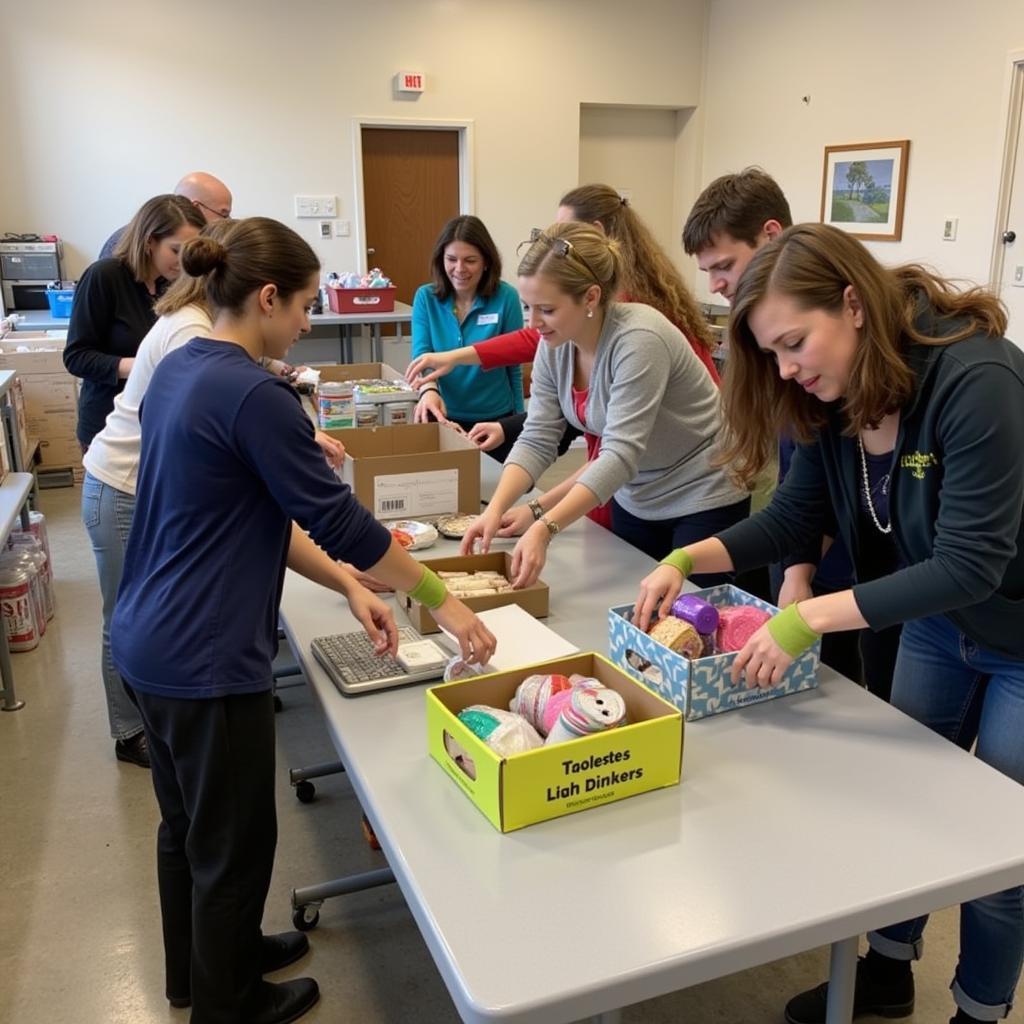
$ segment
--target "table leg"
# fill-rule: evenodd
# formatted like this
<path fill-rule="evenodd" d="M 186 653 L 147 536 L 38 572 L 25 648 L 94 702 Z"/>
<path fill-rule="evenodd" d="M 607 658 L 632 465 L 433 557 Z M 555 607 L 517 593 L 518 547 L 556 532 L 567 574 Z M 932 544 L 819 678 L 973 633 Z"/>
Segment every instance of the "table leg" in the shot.
<path fill-rule="evenodd" d="M 0 692 L 3 697 L 3 703 L 0 707 L 3 711 L 15 711 L 21 709 L 25 703 L 16 699 L 14 683 L 14 676 L 6 634 L 6 630 L 0 622 L 0 629 L 3 629 L 3 635 L 0 639 L 0 675 L 3 681 L 3 688 Z"/>
<path fill-rule="evenodd" d="M 826 1024 L 850 1024 L 853 1018 L 854 993 L 858 946 L 858 936 L 832 943 L 830 961 L 830 975 L 828 988 L 826 1014 Z"/>
<path fill-rule="evenodd" d="M 383 352 L 382 327 L 378 322 L 371 325 L 371 351 L 372 349 L 371 361 L 383 363 Z"/>

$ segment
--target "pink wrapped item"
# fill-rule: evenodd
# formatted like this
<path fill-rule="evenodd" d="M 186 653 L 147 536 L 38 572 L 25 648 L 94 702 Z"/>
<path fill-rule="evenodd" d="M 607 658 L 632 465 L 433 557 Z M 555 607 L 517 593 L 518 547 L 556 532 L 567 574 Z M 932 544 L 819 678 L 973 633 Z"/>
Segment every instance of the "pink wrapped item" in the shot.
<path fill-rule="evenodd" d="M 716 634 L 716 645 L 719 654 L 740 651 L 754 633 L 772 617 L 769 613 L 753 606 L 719 606 L 719 624 Z"/>

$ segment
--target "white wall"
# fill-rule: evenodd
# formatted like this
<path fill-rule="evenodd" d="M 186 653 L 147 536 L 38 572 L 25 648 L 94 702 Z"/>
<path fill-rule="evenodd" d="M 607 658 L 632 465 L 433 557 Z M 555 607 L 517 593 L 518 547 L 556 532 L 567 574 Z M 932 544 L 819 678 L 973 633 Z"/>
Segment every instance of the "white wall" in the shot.
<path fill-rule="evenodd" d="M 699 96 L 705 0 L 640 0 L 624 22 L 618 0 L 382 0 L 374 5 L 326 0 L 224 0 L 178 0 L 174 3 L 52 0 L 45 4 L 0 4 L 0 64 L 5 69 L 0 129 L 7 144 L 0 166 L 0 231 L 56 232 L 66 239 L 72 275 L 91 262 L 104 239 L 150 195 L 171 189 L 181 173 L 202 169 L 219 175 L 234 191 L 236 213 L 274 215 L 302 231 L 332 269 L 356 266 L 355 239 L 315 240 L 315 222 L 293 219 L 294 193 L 337 194 L 341 217 L 355 221 L 351 117 L 355 115 L 474 120 L 476 206 L 509 262 L 528 228 L 551 220 L 559 194 L 577 183 L 580 103 L 692 107 Z M 400 68 L 424 71 L 428 92 L 414 102 L 393 99 L 390 80 Z"/>
<path fill-rule="evenodd" d="M 755 162 L 769 171 L 785 189 L 796 221 L 819 219 L 823 155 L 825 145 L 904 139 L 911 141 L 902 242 L 867 242 L 877 257 L 888 264 L 921 259 L 948 275 L 988 283 L 1004 127 L 1002 122 L 1010 51 L 1024 48 L 1024 7 L 1019 0 L 981 0 L 969 6 L 955 0 L 862 0 L 851 5 L 819 0 L 713 0 L 710 10 L 705 92 L 702 183 Z M 941 241 L 943 221 L 949 215 L 960 217 L 957 241 Z M 704 275 L 698 275 L 698 292 L 706 295 Z"/>

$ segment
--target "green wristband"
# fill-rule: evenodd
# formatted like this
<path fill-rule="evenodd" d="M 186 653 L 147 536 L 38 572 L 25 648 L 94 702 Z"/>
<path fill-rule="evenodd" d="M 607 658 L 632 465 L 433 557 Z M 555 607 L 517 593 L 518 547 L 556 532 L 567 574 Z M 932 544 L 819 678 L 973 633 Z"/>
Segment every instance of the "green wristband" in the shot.
<path fill-rule="evenodd" d="M 799 612 L 797 603 L 792 603 L 768 621 L 767 627 L 774 641 L 790 656 L 796 658 L 821 638 L 809 627 Z"/>
<path fill-rule="evenodd" d="M 429 609 L 436 609 L 448 598 L 448 591 L 442 579 L 428 567 L 424 566 L 422 575 L 416 586 L 409 591 L 409 596 Z"/>
<path fill-rule="evenodd" d="M 672 551 L 670 554 L 661 560 L 660 564 L 672 566 L 682 573 L 684 579 L 688 577 L 693 569 L 694 565 L 692 556 L 684 549 L 680 548 Z"/>

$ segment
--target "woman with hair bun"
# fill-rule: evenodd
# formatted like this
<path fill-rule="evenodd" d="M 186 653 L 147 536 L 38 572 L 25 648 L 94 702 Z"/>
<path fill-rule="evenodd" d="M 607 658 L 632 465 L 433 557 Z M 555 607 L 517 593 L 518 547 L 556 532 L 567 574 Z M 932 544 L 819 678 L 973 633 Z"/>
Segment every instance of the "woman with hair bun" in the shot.
<path fill-rule="evenodd" d="M 621 273 L 620 247 L 594 226 L 569 221 L 535 233 L 518 269 L 520 297 L 530 325 L 542 337 L 535 361 L 529 413 L 522 433 L 509 455 L 493 499 L 463 539 L 463 553 L 472 551 L 477 540 L 485 552 L 498 532 L 516 524 L 510 508 L 554 460 L 566 424 L 600 437 L 600 449 L 557 503 L 545 508 L 534 500 L 528 506 L 533 520 L 517 542 L 512 559 L 516 586 L 527 586 L 539 576 L 551 538 L 587 512 L 612 499 L 612 531 L 654 557 L 661 557 L 679 544 L 678 538 L 704 535 L 710 522 L 732 525 L 748 513 L 749 500 L 712 461 L 720 424 L 718 390 L 679 330 L 656 310 L 643 304 L 613 302 Z"/>
<path fill-rule="evenodd" d="M 379 653 L 396 651 L 397 634 L 392 611 L 339 564 L 342 558 L 397 588 L 415 593 L 457 638 L 467 660 L 486 662 L 494 651 L 494 638 L 467 608 L 448 594 L 441 580 L 409 556 L 329 469 L 293 388 L 260 366 L 261 358 L 281 359 L 309 325 L 309 308 L 317 296 L 320 264 L 307 242 L 273 219 L 253 218 L 233 223 L 220 239 L 197 237 L 181 253 L 185 272 L 204 279 L 206 302 L 215 317 L 210 331 L 167 355 L 155 369 L 141 409 L 142 442 L 133 521 L 111 633 L 112 658 L 141 714 L 149 747 L 153 782 L 162 817 L 158 835 L 158 873 L 166 962 L 166 993 L 173 1006 L 193 1005 L 192 1021 L 283 1024 L 304 1014 L 319 998 L 316 982 L 307 978 L 272 985 L 260 976 L 299 959 L 309 946 L 301 932 L 263 937 L 260 928 L 276 845 L 272 676 L 279 602 L 287 567 L 343 595 Z"/>

